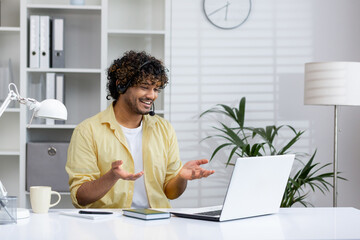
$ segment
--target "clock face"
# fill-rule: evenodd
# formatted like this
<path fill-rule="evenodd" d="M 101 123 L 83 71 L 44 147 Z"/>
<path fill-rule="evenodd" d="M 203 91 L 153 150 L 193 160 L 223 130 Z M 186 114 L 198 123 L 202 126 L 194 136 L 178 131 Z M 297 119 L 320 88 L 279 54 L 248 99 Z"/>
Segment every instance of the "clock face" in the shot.
<path fill-rule="evenodd" d="M 250 13 L 251 9 L 251 0 L 203 0 L 203 8 L 205 15 L 210 22 L 217 27 L 223 29 L 233 29 L 243 24 L 247 19 Z"/>

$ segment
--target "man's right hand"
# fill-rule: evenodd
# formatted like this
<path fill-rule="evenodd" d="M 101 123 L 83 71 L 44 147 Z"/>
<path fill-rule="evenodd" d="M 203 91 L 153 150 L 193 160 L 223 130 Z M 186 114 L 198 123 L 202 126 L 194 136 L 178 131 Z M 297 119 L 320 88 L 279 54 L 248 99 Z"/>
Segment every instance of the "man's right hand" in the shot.
<path fill-rule="evenodd" d="M 144 173 L 143 171 L 142 171 L 138 173 L 133 174 L 129 173 L 122 168 L 123 161 L 122 160 L 118 160 L 113 162 L 112 161 L 112 166 L 111 170 L 114 177 L 114 178 L 118 179 L 129 180 L 133 181 L 141 177 Z"/>
<path fill-rule="evenodd" d="M 138 173 L 134 174 L 129 173 L 122 168 L 123 160 L 120 160 L 112 162 L 111 169 L 105 174 L 98 179 L 91 181 L 83 183 L 79 188 L 76 195 L 79 205 L 85 206 L 94 202 L 102 198 L 113 186 L 119 179 L 121 179 L 133 181 L 141 177 L 145 173 L 142 171 Z"/>

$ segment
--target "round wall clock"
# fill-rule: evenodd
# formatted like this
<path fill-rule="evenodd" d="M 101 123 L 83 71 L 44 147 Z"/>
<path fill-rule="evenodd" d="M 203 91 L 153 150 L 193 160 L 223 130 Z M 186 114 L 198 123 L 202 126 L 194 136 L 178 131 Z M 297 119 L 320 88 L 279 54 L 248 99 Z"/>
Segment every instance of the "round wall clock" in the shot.
<path fill-rule="evenodd" d="M 207 19 L 215 26 L 222 29 L 233 29 L 238 27 L 242 25 L 248 18 L 251 11 L 251 0 L 203 0 L 203 7 L 204 13 Z"/>

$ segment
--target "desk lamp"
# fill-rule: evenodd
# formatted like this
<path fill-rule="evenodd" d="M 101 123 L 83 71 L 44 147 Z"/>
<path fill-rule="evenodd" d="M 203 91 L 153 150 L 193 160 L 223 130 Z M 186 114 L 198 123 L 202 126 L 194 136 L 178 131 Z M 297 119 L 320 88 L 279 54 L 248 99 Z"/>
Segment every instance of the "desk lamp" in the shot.
<path fill-rule="evenodd" d="M 8 106 L 12 100 L 17 100 L 20 104 L 24 104 L 28 106 L 30 110 L 34 110 L 33 116 L 41 118 L 47 118 L 59 120 L 67 120 L 67 110 L 63 103 L 58 100 L 52 99 L 47 99 L 41 102 L 36 101 L 35 99 L 29 98 L 24 98 L 20 96 L 17 88 L 14 83 L 10 83 L 8 87 L 9 93 L 7 97 L 3 103 L 0 108 L 0 118 L 3 113 Z M 13 90 L 10 88 L 13 87 Z"/>
<path fill-rule="evenodd" d="M 35 110 L 32 117 L 47 118 L 59 120 L 67 120 L 67 110 L 63 103 L 58 100 L 52 99 L 47 99 L 41 102 L 36 101 L 35 99 L 29 98 L 25 98 L 21 97 L 15 84 L 11 82 L 8 87 L 9 93 L 7 97 L 3 103 L 0 108 L 0 118 L 12 100 L 17 100 L 20 104 L 24 104 L 28 106 L 30 110 Z M 29 211 L 26 209 L 17 208 L 17 212 L 21 214 L 24 218 L 29 216 Z M 6 191 L 0 181 L 0 188 L 2 197 L 6 197 Z M 0 204 L 6 211 L 9 215 L 10 218 L 12 218 L 8 211 L 4 201 L 1 201 Z"/>
<path fill-rule="evenodd" d="M 337 207 L 337 199 L 338 191 L 337 193 L 338 155 L 338 106 L 360 106 L 360 62 L 314 62 L 305 64 L 305 74 L 304 97 L 304 103 L 312 105 L 327 105 L 334 106 L 334 139 L 333 162 L 333 207 Z"/>

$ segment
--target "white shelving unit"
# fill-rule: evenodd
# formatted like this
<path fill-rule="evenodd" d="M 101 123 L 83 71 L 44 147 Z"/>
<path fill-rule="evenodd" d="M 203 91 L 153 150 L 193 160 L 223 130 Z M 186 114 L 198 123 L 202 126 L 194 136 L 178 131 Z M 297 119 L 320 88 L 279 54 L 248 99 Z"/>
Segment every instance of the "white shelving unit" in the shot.
<path fill-rule="evenodd" d="M 70 5 L 69 0 L 12 0 L 4 2 L 1 7 L 0 44 L 0 61 L 7 61 L 11 58 L 14 68 L 15 83 L 18 87 L 22 96 L 41 100 L 45 97 L 41 93 L 45 86 L 41 83 L 49 72 L 64 74 L 65 82 L 65 104 L 68 110 L 68 119 L 64 124 L 46 125 L 42 119 L 35 119 L 32 124 L 28 126 L 32 113 L 24 106 L 15 105 L 15 108 L 8 108 L 0 119 L 0 180 L 4 183 L 10 195 L 17 195 L 19 199 L 19 205 L 23 207 L 30 207 L 28 192 L 26 188 L 26 142 L 69 142 L 75 126 L 85 119 L 105 109 L 109 103 L 106 99 L 106 70 L 114 59 L 121 57 L 124 52 L 130 50 L 144 50 L 165 62 L 166 36 L 166 0 L 86 0 L 84 5 L 80 6 Z M 32 69 L 28 67 L 28 20 L 30 15 L 42 15 L 64 18 L 65 38 L 64 42 L 65 54 L 65 68 Z M 156 114 L 164 114 L 164 100 L 163 92 L 156 102 Z M 63 192 L 60 207 L 72 207 L 69 193 Z"/>
<path fill-rule="evenodd" d="M 19 105 L 12 103 L 9 107 L 3 114 L 0 119 L 0 179 L 6 187 L 9 194 L 12 195 L 19 195 L 19 183 L 20 143 L 20 112 Z M 20 59 L 20 52 L 19 48 L 20 44 L 20 0 L 13 0 L 11 1 L 1 1 L 0 12 L 0 67 L 7 67 L 10 58 L 12 63 L 13 80 L 15 84 L 19 85 Z M 0 73 L 0 90 L 2 94 L 6 94 L 8 80 L 4 80 L 4 75 Z M 1 100 L 5 100 L 3 95 L 1 97 L 0 104 L 2 104 Z"/>

